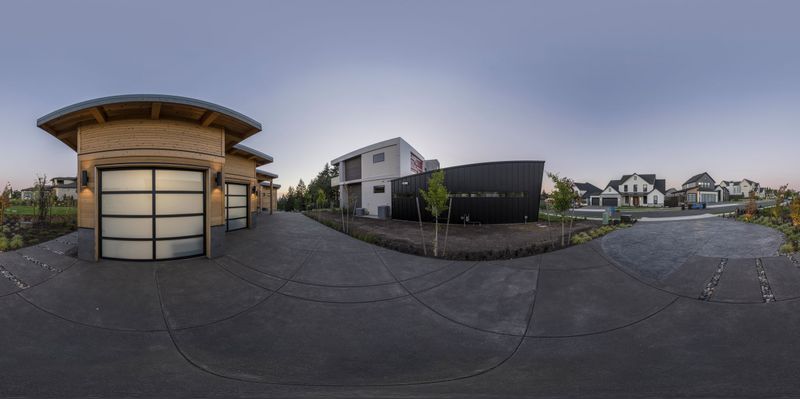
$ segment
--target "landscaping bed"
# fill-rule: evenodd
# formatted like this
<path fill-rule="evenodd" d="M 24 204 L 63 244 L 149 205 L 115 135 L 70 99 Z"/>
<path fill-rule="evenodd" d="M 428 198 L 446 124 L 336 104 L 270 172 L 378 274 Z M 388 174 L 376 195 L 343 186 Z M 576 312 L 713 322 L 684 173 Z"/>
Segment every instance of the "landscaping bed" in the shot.
<path fill-rule="evenodd" d="M 438 257 L 457 260 L 478 260 L 509 259 L 537 254 L 561 248 L 561 223 L 543 221 L 524 224 L 465 225 L 459 224 L 450 224 L 445 245 L 445 224 L 440 224 L 440 233 L 439 249 L 442 254 Z M 434 223 L 423 223 L 424 247 L 418 222 L 395 220 L 381 220 L 373 218 L 357 217 L 350 220 L 349 235 L 367 242 L 394 250 L 411 254 L 432 256 L 432 242 L 434 235 Z M 323 210 L 303 212 L 305 215 L 337 230 L 342 230 L 342 216 L 338 211 Z M 590 231 L 600 226 L 600 222 L 579 220 L 574 222 L 571 230 L 573 237 L 578 233 Z"/>
<path fill-rule="evenodd" d="M 28 246 L 34 245 L 51 240 L 77 230 L 74 215 L 72 216 L 54 216 L 50 217 L 50 222 L 39 225 L 34 224 L 31 217 L 17 216 L 19 217 L 6 217 L 0 229 L 0 252 L 17 249 Z"/>

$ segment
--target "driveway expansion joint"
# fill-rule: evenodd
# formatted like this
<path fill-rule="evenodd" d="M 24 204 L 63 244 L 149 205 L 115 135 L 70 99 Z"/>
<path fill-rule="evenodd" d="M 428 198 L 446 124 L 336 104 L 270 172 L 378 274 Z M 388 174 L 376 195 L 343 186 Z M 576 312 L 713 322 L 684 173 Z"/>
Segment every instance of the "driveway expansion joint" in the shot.
<path fill-rule="evenodd" d="M 772 290 L 764 268 L 763 266 L 763 262 L 761 258 L 757 258 L 755 261 L 762 296 L 765 303 L 775 302 L 775 297 Z"/>
<path fill-rule="evenodd" d="M 30 288 L 30 285 L 21 280 L 10 271 L 6 269 L 3 265 L 0 265 L 0 276 L 4 277 L 15 285 L 21 290 L 26 290 L 24 289 Z"/>
<path fill-rule="evenodd" d="M 705 286 L 698 299 L 704 301 L 710 301 L 715 289 L 718 285 L 723 272 L 728 261 L 728 258 L 722 258 L 719 263 L 717 268 Z"/>

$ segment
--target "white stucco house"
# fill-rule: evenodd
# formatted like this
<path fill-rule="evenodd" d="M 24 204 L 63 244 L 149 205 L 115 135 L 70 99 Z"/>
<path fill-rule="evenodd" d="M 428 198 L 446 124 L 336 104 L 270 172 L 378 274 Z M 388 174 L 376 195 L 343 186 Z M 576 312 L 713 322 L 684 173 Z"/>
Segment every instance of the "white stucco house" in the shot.
<path fill-rule="evenodd" d="M 377 215 L 379 206 L 391 206 L 391 180 L 401 177 L 438 169 L 440 164 L 435 160 L 427 160 L 404 139 L 398 137 L 370 145 L 350 152 L 332 160 L 331 164 L 339 165 L 339 177 L 332 179 L 331 186 L 339 186 L 340 207 L 363 208 L 366 214 Z"/>
<path fill-rule="evenodd" d="M 666 190 L 664 179 L 657 179 L 655 174 L 641 174 L 636 173 L 628 175 L 623 175 L 621 179 L 615 180 L 611 180 L 600 193 L 590 196 L 589 200 L 591 205 L 608 206 L 660 207 L 664 207 L 664 199 Z"/>
<path fill-rule="evenodd" d="M 54 190 L 54 194 L 60 201 L 67 198 L 76 199 L 78 198 L 77 189 L 77 178 L 73 177 L 56 177 L 51 179 L 51 186 Z"/>

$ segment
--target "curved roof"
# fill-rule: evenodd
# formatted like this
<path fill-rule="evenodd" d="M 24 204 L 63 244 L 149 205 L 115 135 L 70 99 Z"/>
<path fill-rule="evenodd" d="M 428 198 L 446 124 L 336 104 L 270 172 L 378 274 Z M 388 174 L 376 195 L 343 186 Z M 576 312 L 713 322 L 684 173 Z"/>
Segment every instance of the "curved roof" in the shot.
<path fill-rule="evenodd" d="M 198 123 L 203 126 L 216 126 L 224 128 L 227 136 L 226 141 L 227 148 L 262 130 L 261 124 L 249 117 L 226 107 L 200 100 L 185 97 L 155 94 L 132 94 L 98 98 L 73 104 L 50 113 L 37 120 L 37 126 L 50 133 L 73 149 L 77 149 L 77 127 L 87 124 L 101 124 L 109 121 L 129 119 L 164 119 L 188 121 Z"/>
<path fill-rule="evenodd" d="M 242 156 L 256 161 L 256 166 L 261 166 L 265 165 L 274 161 L 272 157 L 264 153 L 247 146 L 240 144 L 236 144 L 231 147 L 226 153 L 231 154 Z"/>

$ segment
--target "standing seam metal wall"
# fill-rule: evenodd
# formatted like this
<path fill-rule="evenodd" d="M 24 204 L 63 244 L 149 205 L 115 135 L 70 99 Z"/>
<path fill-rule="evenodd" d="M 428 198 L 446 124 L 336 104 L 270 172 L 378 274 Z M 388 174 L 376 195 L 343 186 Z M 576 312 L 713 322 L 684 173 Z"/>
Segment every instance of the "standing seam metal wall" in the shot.
<path fill-rule="evenodd" d="M 538 220 L 539 203 L 544 169 L 544 161 L 507 161 L 464 165 L 442 169 L 445 173 L 445 184 L 452 197 L 451 223 L 460 223 L 464 215 L 469 215 L 471 221 L 489 224 L 498 223 L 523 223 L 526 215 L 529 222 Z M 433 221 L 433 216 L 423 208 L 427 206 L 419 193 L 420 189 L 425 189 L 432 171 L 392 180 L 392 218 L 404 220 L 418 220 L 416 198 L 419 197 L 420 205 L 423 221 Z M 500 193 L 502 197 L 472 197 L 466 198 L 458 195 L 466 193 Z M 447 212 L 439 217 L 446 221 Z"/>

